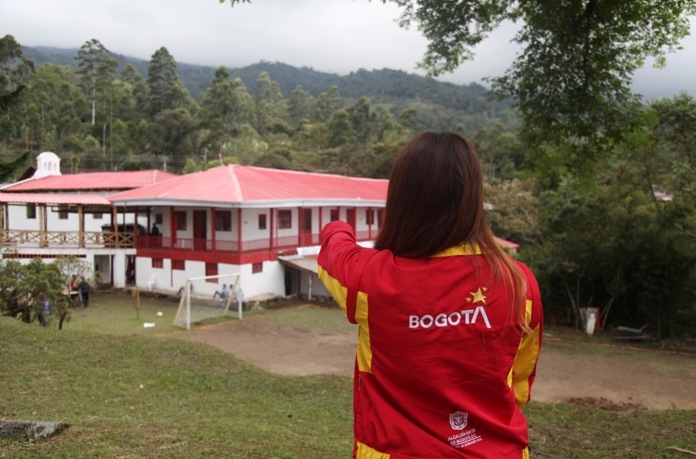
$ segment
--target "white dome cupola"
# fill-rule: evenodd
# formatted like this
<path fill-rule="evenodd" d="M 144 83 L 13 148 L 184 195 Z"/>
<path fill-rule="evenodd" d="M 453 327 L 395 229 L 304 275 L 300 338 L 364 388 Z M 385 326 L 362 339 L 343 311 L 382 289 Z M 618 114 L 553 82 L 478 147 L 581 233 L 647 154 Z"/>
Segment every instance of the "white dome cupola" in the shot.
<path fill-rule="evenodd" d="M 32 178 L 40 178 L 50 176 L 62 175 L 60 169 L 60 159 L 54 152 L 42 152 L 37 157 L 37 168 Z"/>

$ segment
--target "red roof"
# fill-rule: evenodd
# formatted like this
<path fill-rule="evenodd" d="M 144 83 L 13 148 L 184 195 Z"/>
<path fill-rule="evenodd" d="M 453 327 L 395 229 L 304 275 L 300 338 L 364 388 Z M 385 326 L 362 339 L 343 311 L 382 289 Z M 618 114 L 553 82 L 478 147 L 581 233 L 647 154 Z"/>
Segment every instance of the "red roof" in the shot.
<path fill-rule="evenodd" d="M 110 201 L 119 203 L 156 200 L 161 201 L 178 201 L 238 204 L 243 203 L 308 200 L 325 201 L 386 201 L 388 181 L 383 179 L 373 179 L 274 169 L 240 165 L 226 165 L 191 174 L 180 176 L 162 183 L 131 190 L 109 196 Z"/>
<path fill-rule="evenodd" d="M 494 237 L 494 238 L 498 244 L 502 246 L 503 248 L 510 249 L 516 251 L 520 248 L 519 244 L 496 237 Z"/>
<path fill-rule="evenodd" d="M 29 179 L 3 188 L 1 192 L 32 192 L 49 191 L 106 190 L 127 190 L 165 181 L 179 176 L 175 174 L 154 170 L 137 171 L 96 172 L 48 176 L 36 179 Z"/>
<path fill-rule="evenodd" d="M 91 194 L 67 194 L 45 193 L 0 193 L 0 202 L 5 203 L 38 204 L 54 204 L 77 205 L 94 205 L 111 207 L 111 202 L 102 196 Z"/>

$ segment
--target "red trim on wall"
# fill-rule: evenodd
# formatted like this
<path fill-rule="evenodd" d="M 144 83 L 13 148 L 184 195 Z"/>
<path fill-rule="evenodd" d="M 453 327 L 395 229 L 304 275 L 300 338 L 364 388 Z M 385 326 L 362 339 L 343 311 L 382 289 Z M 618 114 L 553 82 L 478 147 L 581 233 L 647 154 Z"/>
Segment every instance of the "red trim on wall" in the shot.
<path fill-rule="evenodd" d="M 235 252 L 219 253 L 221 252 L 213 253 L 208 251 L 200 252 L 194 252 L 186 250 L 178 250 L 174 249 L 163 254 L 161 250 L 138 249 L 137 257 L 158 258 L 168 258 L 172 260 L 191 261 L 198 261 L 208 263 L 217 263 L 234 264 L 236 265 L 267 261 L 276 261 L 278 258 L 278 252 L 265 251 L 249 252 L 241 254 Z"/>
<path fill-rule="evenodd" d="M 238 232 L 238 238 L 237 236 L 240 257 L 241 256 L 243 240 L 242 233 L 243 229 L 242 222 L 242 209 L 237 207 Z"/>
<path fill-rule="evenodd" d="M 211 208 L 211 232 L 212 250 L 215 251 L 216 249 L 216 210 L 213 206 L 213 208 Z"/>

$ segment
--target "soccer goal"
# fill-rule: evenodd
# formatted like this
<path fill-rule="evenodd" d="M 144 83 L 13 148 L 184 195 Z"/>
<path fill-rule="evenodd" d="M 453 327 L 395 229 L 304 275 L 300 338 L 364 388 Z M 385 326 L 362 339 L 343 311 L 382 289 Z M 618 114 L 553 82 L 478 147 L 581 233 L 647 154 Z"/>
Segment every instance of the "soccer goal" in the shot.
<path fill-rule="evenodd" d="M 197 323 L 226 315 L 233 304 L 237 302 L 238 315 L 241 320 L 243 296 L 240 284 L 240 274 L 226 274 L 188 278 L 181 290 L 179 306 L 174 321 L 174 325 L 190 330 L 192 323 Z M 227 291 L 223 294 L 222 286 L 227 286 Z"/>

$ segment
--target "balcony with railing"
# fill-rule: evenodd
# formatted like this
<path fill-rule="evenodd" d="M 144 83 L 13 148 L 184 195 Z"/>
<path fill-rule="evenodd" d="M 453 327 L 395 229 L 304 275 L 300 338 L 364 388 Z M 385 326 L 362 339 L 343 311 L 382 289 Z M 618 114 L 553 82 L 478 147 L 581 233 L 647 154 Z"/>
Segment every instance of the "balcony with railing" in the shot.
<path fill-rule="evenodd" d="M 123 233 L 96 231 L 52 231 L 30 230 L 12 230 L 0 229 L 0 247 L 16 249 L 27 248 L 106 248 L 134 248 L 136 236 L 132 233 Z"/>
<path fill-rule="evenodd" d="M 144 256 L 193 259 L 207 260 L 212 258 L 227 257 L 237 257 L 262 252 L 280 252 L 295 249 L 300 246 L 319 245 L 319 234 L 306 234 L 301 239 L 296 236 L 269 238 L 241 241 L 235 241 L 191 238 L 173 238 L 169 236 L 140 236 L 137 241 L 138 253 Z"/>
<path fill-rule="evenodd" d="M 0 247 L 6 249 L 32 249 L 36 248 L 49 249 L 84 248 L 92 249 L 101 248 L 136 248 L 140 256 L 155 258 L 167 258 L 183 260 L 193 260 L 236 263 L 274 259 L 278 253 L 290 252 L 300 247 L 319 246 L 321 236 L 317 233 L 304 233 L 297 235 L 249 240 L 238 241 L 141 235 L 129 233 L 102 231 L 50 231 L 28 230 L 0 230 Z M 356 238 L 361 241 L 369 240 L 371 235 L 369 231 L 359 231 Z"/>

